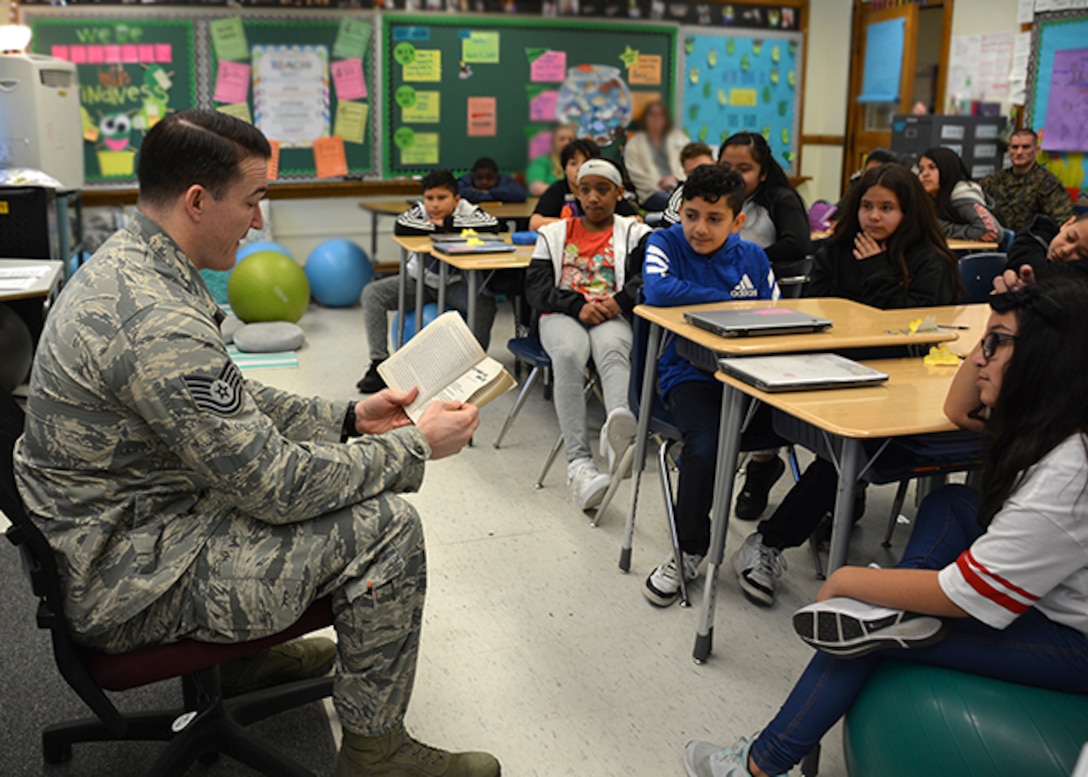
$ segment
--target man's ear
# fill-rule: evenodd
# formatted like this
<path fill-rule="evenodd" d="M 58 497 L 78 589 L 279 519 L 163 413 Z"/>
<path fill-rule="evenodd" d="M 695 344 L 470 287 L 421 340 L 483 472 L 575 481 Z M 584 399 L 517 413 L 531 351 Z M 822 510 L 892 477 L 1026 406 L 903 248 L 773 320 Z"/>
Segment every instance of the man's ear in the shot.
<path fill-rule="evenodd" d="M 730 230 L 731 233 L 738 233 L 746 222 L 746 214 L 742 212 L 736 215 Z"/>
<path fill-rule="evenodd" d="M 197 222 L 201 221 L 207 209 L 209 201 L 211 197 L 210 193 L 206 188 L 199 184 L 193 184 L 185 191 L 183 199 L 186 212 L 193 221 Z"/>

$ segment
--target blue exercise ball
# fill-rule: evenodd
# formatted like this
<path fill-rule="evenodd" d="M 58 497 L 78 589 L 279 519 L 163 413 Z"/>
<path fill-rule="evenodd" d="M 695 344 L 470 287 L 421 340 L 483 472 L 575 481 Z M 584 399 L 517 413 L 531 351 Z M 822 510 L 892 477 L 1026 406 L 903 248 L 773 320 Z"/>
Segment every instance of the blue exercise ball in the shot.
<path fill-rule="evenodd" d="M 310 285 L 311 294 L 320 304 L 330 307 L 344 307 L 353 305 L 358 302 L 364 286 L 370 281 L 373 275 L 373 269 L 367 254 L 354 242 L 344 239 L 330 239 L 319 244 L 309 254 L 304 269 Z"/>
<path fill-rule="evenodd" d="M 1071 774 L 1083 743 L 1088 740 L 1088 696 L 1021 685 L 949 669 L 885 659 L 873 672 L 847 715 L 844 730 L 844 752 L 848 773 L 854 777 L 911 777 L 936 774 L 981 775 L 988 777 L 1064 777 Z"/>
<path fill-rule="evenodd" d="M 282 245 L 273 241 L 256 241 L 242 246 L 236 251 L 236 263 L 240 262 L 244 259 L 253 254 L 268 251 L 283 254 L 293 258 L 293 255 L 288 249 Z"/>
<path fill-rule="evenodd" d="M 414 310 L 408 310 L 405 317 L 404 338 L 403 342 L 406 343 L 416 334 L 415 326 L 416 318 Z M 423 326 L 425 327 L 436 319 L 439 314 L 437 303 L 432 302 L 424 305 L 423 312 Z M 396 344 L 396 336 L 399 319 L 399 313 L 394 313 L 391 332 L 393 344 Z"/>

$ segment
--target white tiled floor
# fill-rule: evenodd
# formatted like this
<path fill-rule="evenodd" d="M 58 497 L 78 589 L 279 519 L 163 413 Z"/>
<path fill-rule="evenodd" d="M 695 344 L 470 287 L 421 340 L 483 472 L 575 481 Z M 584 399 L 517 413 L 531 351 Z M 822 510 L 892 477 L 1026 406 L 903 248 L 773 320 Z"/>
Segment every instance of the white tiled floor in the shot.
<path fill-rule="evenodd" d="M 476 444 L 456 457 L 430 464 L 422 491 L 410 497 L 424 518 L 428 543 L 430 579 L 420 664 L 407 724 L 420 739 L 445 747 L 490 749 L 502 760 L 506 775 L 683 775 L 681 753 L 686 740 L 698 738 L 724 742 L 759 729 L 775 712 L 811 652 L 792 634 L 790 613 L 813 598 L 818 586 L 807 547 L 786 553 L 789 564 L 773 609 L 758 609 L 743 598 L 729 569 L 722 569 L 713 655 L 705 665 L 696 665 L 691 657 L 701 582 L 694 587 L 695 609 L 654 609 L 639 594 L 643 578 L 669 550 L 661 493 L 652 471 L 644 479 L 631 574 L 621 574 L 616 564 L 631 490 L 626 482 L 596 530 L 573 504 L 564 485 L 565 467 L 560 460 L 539 492 L 531 485 L 558 430 L 552 408 L 536 389 L 500 451 L 491 445 L 514 398 L 513 391 L 484 409 Z M 307 334 L 298 369 L 250 371 L 250 377 L 294 391 L 350 398 L 367 362 L 360 310 L 312 308 L 300 322 Z M 893 488 L 870 489 L 868 516 L 856 530 L 850 561 L 892 563 L 895 555 L 879 546 Z M 825 738 L 821 775 L 845 775 L 838 727 Z M 505 343 L 514 329 L 507 305 L 495 325 L 491 354 L 512 367 Z M 726 546 L 733 550 L 752 528 L 734 520 Z M 790 484 L 783 477 L 774 493 L 778 500 Z M 600 426 L 600 411 L 594 408 L 590 429 Z M 908 532 L 901 527 L 896 540 L 900 548 Z"/>

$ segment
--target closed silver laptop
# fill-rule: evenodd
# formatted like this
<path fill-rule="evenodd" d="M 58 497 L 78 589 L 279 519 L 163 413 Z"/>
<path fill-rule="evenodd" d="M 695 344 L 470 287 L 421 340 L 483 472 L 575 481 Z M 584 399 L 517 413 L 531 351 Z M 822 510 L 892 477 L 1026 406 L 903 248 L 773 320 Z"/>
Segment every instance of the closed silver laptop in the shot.
<path fill-rule="evenodd" d="M 737 309 L 694 312 L 687 312 L 683 315 L 688 323 L 723 337 L 733 337 L 806 333 L 823 331 L 832 327 L 832 321 L 784 307 L 769 307 L 765 308 Z"/>
<path fill-rule="evenodd" d="M 718 359 L 719 368 L 722 372 L 768 393 L 874 385 L 888 380 L 888 375 L 865 365 L 832 353 L 797 354 Z"/>

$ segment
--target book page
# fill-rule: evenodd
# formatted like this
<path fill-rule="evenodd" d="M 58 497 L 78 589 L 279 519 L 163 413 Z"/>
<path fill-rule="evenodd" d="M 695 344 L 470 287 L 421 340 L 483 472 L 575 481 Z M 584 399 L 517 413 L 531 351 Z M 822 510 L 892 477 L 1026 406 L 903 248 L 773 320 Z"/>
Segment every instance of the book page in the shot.
<path fill-rule="evenodd" d="M 414 404 L 424 407 L 442 390 L 487 356 L 458 312 L 450 311 L 440 316 L 387 359 L 378 368 L 378 372 L 390 387 L 402 392 L 418 385 L 419 394 Z M 416 420 L 409 411 L 409 416 Z"/>
<path fill-rule="evenodd" d="M 426 399 L 419 397 L 410 405 L 404 409 L 413 422 L 417 423 L 427 406 L 436 399 L 445 402 L 459 401 L 482 406 L 511 388 L 515 385 L 513 379 L 497 360 L 486 356 L 482 360 L 457 377 L 433 396 Z"/>

